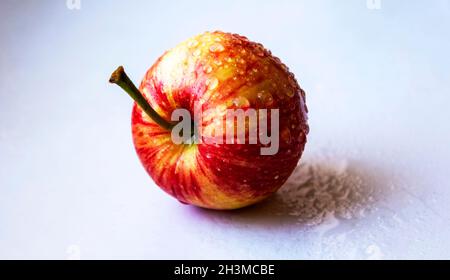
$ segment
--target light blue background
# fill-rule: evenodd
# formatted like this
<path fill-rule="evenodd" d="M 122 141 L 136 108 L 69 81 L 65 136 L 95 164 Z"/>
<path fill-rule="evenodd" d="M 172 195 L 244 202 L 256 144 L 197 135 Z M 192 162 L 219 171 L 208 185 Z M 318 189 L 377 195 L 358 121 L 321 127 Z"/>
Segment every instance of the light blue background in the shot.
<path fill-rule="evenodd" d="M 366 0 L 328 1 L 81 1 L 81 10 L 69 10 L 64 0 L 46 1 L 3 1 L 0 8 L 0 258 L 68 258 L 75 252 L 83 258 L 370 258 L 374 247 L 378 249 L 377 258 L 450 258 L 450 184 L 448 179 L 450 131 L 450 70 L 450 0 L 419 1 L 381 0 L 381 9 L 367 9 Z M 381 172 L 373 170 L 375 188 L 387 188 L 388 195 L 380 198 L 374 214 L 322 235 L 315 233 L 315 228 L 294 222 L 280 224 L 272 220 L 282 219 L 266 209 L 240 211 L 233 213 L 214 213 L 183 206 L 154 186 L 137 159 L 131 142 L 130 125 L 131 100 L 117 88 L 107 83 L 110 73 L 121 63 L 137 83 L 160 54 L 194 34 L 216 29 L 241 34 L 262 43 L 289 66 L 307 93 L 311 131 L 305 154 L 305 161 L 325 152 L 365 166 L 376 166 Z"/>

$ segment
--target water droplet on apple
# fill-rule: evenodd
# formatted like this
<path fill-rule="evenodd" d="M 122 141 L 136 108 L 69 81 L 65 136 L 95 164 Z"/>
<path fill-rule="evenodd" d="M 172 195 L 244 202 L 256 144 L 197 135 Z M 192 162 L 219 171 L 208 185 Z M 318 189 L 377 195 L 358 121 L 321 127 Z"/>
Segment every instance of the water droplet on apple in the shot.
<path fill-rule="evenodd" d="M 284 129 L 281 133 L 281 138 L 282 138 L 284 142 L 289 143 L 291 142 L 291 133 L 289 129 Z"/>
<path fill-rule="evenodd" d="M 220 52 L 224 51 L 225 47 L 224 49 L 224 46 L 219 43 L 215 43 L 211 45 L 209 49 L 212 52 Z"/>
<path fill-rule="evenodd" d="M 194 39 L 188 42 L 188 47 L 194 47 L 198 45 L 198 41 Z"/>
<path fill-rule="evenodd" d="M 280 63 L 281 67 L 284 71 L 289 72 L 289 68 L 285 65 L 286 64 Z"/>
<path fill-rule="evenodd" d="M 271 105 L 273 102 L 273 97 L 269 92 L 266 97 L 265 102 L 267 105 Z"/>
<path fill-rule="evenodd" d="M 294 102 L 289 102 L 288 105 L 288 110 L 290 111 L 294 111 L 296 107 L 296 103 Z M 295 119 L 295 115 L 293 118 Z"/>
<path fill-rule="evenodd" d="M 200 49 L 196 49 L 193 53 L 193 56 L 197 57 L 200 56 L 201 52 L 201 50 Z"/>
<path fill-rule="evenodd" d="M 206 85 L 207 85 L 209 90 L 213 90 L 214 89 L 218 86 L 219 82 L 217 78 L 213 77 L 211 78 L 210 78 L 206 81 Z"/>
<path fill-rule="evenodd" d="M 276 175 L 274 178 L 276 181 L 279 177 L 279 175 Z"/>
<path fill-rule="evenodd" d="M 212 67 L 208 65 L 206 66 L 204 66 L 204 72 L 207 73 L 211 73 L 212 69 Z"/>
<path fill-rule="evenodd" d="M 212 155 L 208 153 L 204 156 L 206 156 L 206 158 L 211 159 L 212 157 Z"/>
<path fill-rule="evenodd" d="M 260 57 L 264 57 L 265 55 L 264 48 L 261 46 L 263 45 L 257 44 L 255 48 L 255 54 Z"/>
<path fill-rule="evenodd" d="M 240 96 L 233 99 L 233 105 L 235 105 L 237 107 L 249 107 L 250 105 L 250 103 L 248 99 L 242 96 Z"/>
<path fill-rule="evenodd" d="M 286 91 L 286 95 L 289 97 L 293 97 L 295 93 L 293 90 L 289 89 Z"/>
<path fill-rule="evenodd" d="M 273 57 L 273 59 L 277 64 L 281 64 L 282 63 L 280 59 L 277 57 Z"/>
<path fill-rule="evenodd" d="M 273 98 L 272 94 L 262 91 L 257 94 L 257 98 L 263 103 L 267 105 L 271 105 L 273 102 Z"/>

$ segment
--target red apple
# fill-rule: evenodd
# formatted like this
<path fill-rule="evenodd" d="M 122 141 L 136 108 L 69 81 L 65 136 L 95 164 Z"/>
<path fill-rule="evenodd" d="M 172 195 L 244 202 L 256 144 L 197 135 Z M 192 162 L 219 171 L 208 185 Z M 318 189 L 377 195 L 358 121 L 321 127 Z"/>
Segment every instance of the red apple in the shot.
<path fill-rule="evenodd" d="M 215 31 L 202 34 L 189 39 L 163 54 L 147 72 L 138 91 L 120 66 L 113 74 L 110 81 L 124 88 L 136 102 L 132 114 L 132 134 L 137 153 L 146 170 L 160 188 L 183 203 L 214 209 L 234 209 L 253 204 L 266 198 L 279 189 L 287 179 L 297 165 L 304 148 L 308 131 L 305 94 L 288 68 L 260 44 L 252 42 L 240 35 Z M 230 108 L 253 109 L 279 109 L 279 151 L 273 155 L 261 155 L 262 143 L 252 144 L 209 144 L 204 142 L 195 144 L 175 144 L 171 138 L 171 130 L 175 124 L 171 121 L 171 114 L 175 109 L 184 108 L 193 114 L 196 101 L 206 113 L 197 125 L 206 130 L 224 118 L 225 110 Z"/>

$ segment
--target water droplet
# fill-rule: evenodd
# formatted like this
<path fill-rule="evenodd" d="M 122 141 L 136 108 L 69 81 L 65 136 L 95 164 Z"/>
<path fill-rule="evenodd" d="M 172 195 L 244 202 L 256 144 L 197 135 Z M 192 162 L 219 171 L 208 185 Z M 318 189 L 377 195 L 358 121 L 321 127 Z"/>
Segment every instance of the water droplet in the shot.
<path fill-rule="evenodd" d="M 250 103 L 247 98 L 243 97 L 244 96 L 240 96 L 233 99 L 233 105 L 235 105 L 237 107 L 246 107 L 250 106 Z"/>
<path fill-rule="evenodd" d="M 194 47 L 198 45 L 198 41 L 194 39 L 188 42 L 188 47 Z"/>
<path fill-rule="evenodd" d="M 293 97 L 295 94 L 295 92 L 293 90 L 289 89 L 286 91 L 286 95 L 289 97 Z"/>
<path fill-rule="evenodd" d="M 291 142 L 291 134 L 289 129 L 284 129 L 281 134 L 281 138 L 282 138 L 284 142 L 289 143 Z"/>
<path fill-rule="evenodd" d="M 263 45 L 257 44 L 255 48 L 255 53 L 257 56 L 264 57 L 265 55 L 264 48 L 261 46 Z"/>
<path fill-rule="evenodd" d="M 296 103 L 294 102 L 289 102 L 287 108 L 288 106 L 288 110 L 290 111 L 294 111 L 296 107 Z M 295 115 L 294 117 L 290 117 L 294 119 L 295 119 Z"/>
<path fill-rule="evenodd" d="M 267 105 L 271 105 L 273 102 L 273 98 L 272 94 L 263 92 L 259 92 L 257 95 L 257 98 L 263 103 Z"/>
<path fill-rule="evenodd" d="M 254 68 L 253 67 L 252 72 L 257 73 L 258 71 L 258 69 Z"/>
<path fill-rule="evenodd" d="M 217 60 L 214 61 L 215 64 L 219 66 L 222 65 L 222 61 L 217 59 Z"/>
<path fill-rule="evenodd" d="M 212 155 L 208 153 L 206 154 L 206 158 L 211 159 L 212 157 Z"/>
<path fill-rule="evenodd" d="M 212 69 L 212 67 L 208 65 L 206 66 L 204 66 L 204 72 L 207 73 L 211 73 Z"/>
<path fill-rule="evenodd" d="M 207 85 L 209 90 L 215 89 L 218 85 L 219 82 L 217 78 L 213 77 L 211 78 L 206 81 L 206 85 Z"/>
<path fill-rule="evenodd" d="M 293 75 L 289 75 L 288 77 L 288 81 L 291 86 L 291 87 L 295 88 L 299 88 L 299 87 L 295 78 Z"/>
<path fill-rule="evenodd" d="M 274 178 L 276 181 L 279 177 L 279 175 L 276 175 Z"/>
<path fill-rule="evenodd" d="M 215 43 L 211 45 L 209 49 L 212 52 L 220 52 L 224 51 L 225 47 L 224 49 L 224 46 L 219 43 Z"/>
<path fill-rule="evenodd" d="M 200 56 L 201 52 L 201 50 L 200 49 L 196 49 L 193 53 L 193 55 L 197 57 Z"/>

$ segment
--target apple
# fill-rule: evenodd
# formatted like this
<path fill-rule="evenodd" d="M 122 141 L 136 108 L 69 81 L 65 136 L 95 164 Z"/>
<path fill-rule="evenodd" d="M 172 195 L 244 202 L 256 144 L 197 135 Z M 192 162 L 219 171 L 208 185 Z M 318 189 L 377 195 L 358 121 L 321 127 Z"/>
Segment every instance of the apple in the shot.
<path fill-rule="evenodd" d="M 304 149 L 309 128 L 307 122 L 307 108 L 305 102 L 305 92 L 301 89 L 293 75 L 283 63 L 260 44 L 250 41 L 246 37 L 235 34 L 216 31 L 195 36 L 181 43 L 161 56 L 147 72 L 138 90 L 124 72 L 123 67 L 119 67 L 111 76 L 110 81 L 122 87 L 135 101 L 132 113 L 132 136 L 137 154 L 147 172 L 159 187 L 182 203 L 213 209 L 236 209 L 256 203 L 268 197 L 280 188 L 296 167 Z M 267 146 L 267 143 L 208 143 L 204 142 L 175 144 L 172 140 L 171 133 L 176 124 L 171 117 L 174 111 L 181 108 L 194 113 L 194 103 L 200 105 L 204 113 L 200 122 L 194 123 L 195 129 L 207 129 L 223 120 L 227 109 L 257 110 L 264 109 L 278 109 L 279 125 L 278 124 L 279 146 L 276 153 L 271 155 L 261 155 L 261 147 Z M 231 124 L 225 120 L 225 126 Z"/>

